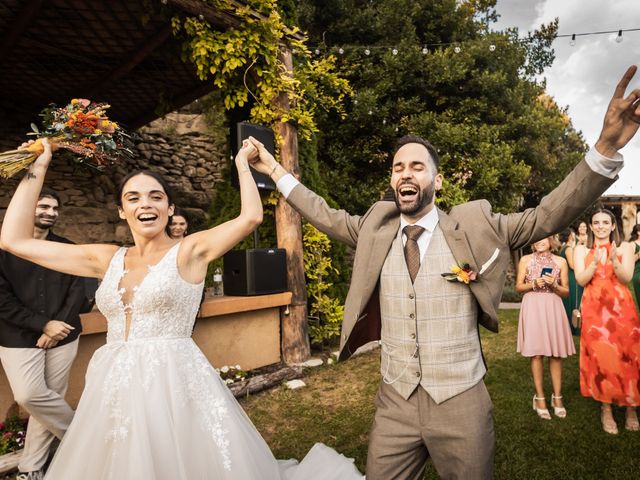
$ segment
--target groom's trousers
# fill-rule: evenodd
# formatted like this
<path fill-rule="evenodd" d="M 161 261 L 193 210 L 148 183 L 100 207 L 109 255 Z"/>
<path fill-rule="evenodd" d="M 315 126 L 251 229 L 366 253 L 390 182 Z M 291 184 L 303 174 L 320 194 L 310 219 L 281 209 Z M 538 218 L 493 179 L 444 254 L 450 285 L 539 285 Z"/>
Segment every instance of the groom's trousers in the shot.
<path fill-rule="evenodd" d="M 30 414 L 23 453 L 18 469 L 22 472 L 39 471 L 46 462 L 49 453 L 49 449 L 54 437 L 61 439 L 71 422 L 74 413 L 64 398 L 67 388 L 72 363 L 77 353 L 78 343 L 77 339 L 71 343 L 51 349 L 29 348 L 12 348 L 0 347 L 0 359 L 9 382 L 16 402 Z"/>
<path fill-rule="evenodd" d="M 437 405 L 420 385 L 406 401 L 393 387 L 382 381 L 375 402 L 377 409 L 372 429 L 370 433 L 366 473 L 367 480 L 422 480 L 427 458 L 431 458 L 440 478 L 445 479 L 484 480 L 492 478 L 495 449 L 495 436 L 492 415 L 492 402 L 482 380 L 476 386 Z"/>

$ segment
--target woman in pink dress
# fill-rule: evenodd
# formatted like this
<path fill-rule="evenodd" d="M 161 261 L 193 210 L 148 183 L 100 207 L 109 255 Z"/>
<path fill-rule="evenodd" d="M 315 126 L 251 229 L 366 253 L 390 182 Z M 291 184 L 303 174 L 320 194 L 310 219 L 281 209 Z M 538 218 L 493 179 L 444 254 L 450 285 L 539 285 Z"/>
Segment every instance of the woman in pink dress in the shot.
<path fill-rule="evenodd" d="M 525 357 L 531 358 L 531 366 L 535 389 L 533 400 L 533 409 L 541 419 L 550 420 L 551 416 L 546 405 L 543 383 L 543 357 L 548 357 L 553 390 L 551 398 L 554 414 L 560 418 L 565 418 L 567 414 L 563 404 L 561 391 L 562 381 L 562 359 L 576 353 L 565 310 L 561 298 L 569 295 L 568 266 L 565 259 L 550 252 L 556 241 L 552 236 L 532 244 L 533 253 L 522 258 L 518 266 L 516 290 L 524 294 L 521 306 L 518 329 L 517 350 Z"/>

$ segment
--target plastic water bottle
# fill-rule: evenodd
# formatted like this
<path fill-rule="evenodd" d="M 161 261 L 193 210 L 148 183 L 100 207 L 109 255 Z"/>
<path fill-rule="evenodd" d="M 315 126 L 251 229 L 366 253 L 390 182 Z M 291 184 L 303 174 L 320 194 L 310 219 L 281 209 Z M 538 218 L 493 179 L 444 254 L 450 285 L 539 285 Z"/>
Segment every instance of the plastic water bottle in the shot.
<path fill-rule="evenodd" d="M 223 296 L 223 280 L 222 271 L 219 267 L 214 270 L 213 281 L 213 296 Z"/>

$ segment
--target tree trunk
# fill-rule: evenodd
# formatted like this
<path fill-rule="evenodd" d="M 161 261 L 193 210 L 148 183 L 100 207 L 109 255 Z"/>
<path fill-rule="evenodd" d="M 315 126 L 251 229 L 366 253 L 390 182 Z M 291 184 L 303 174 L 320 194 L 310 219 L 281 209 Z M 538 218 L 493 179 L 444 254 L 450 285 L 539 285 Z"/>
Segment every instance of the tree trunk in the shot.
<path fill-rule="evenodd" d="M 310 355 L 310 349 L 307 322 L 307 300 L 303 261 L 303 250 L 301 220 L 300 215 L 289 206 L 285 199 L 281 197 L 276 207 L 276 228 L 278 247 L 286 249 L 287 257 L 287 264 L 288 286 L 293 295 L 288 315 L 281 314 L 281 330 L 282 334 L 281 343 L 282 355 L 284 363 L 299 363 L 308 359 Z M 279 153 L 282 166 L 300 179 L 298 156 L 297 134 L 295 127 L 288 123 L 281 123 L 276 126 L 280 138 Z M 280 59 L 285 66 L 289 75 L 293 76 L 292 51 L 287 47 L 283 47 L 280 54 Z M 280 94 L 276 100 L 279 106 L 287 111 L 290 107 L 290 102 L 285 94 Z"/>

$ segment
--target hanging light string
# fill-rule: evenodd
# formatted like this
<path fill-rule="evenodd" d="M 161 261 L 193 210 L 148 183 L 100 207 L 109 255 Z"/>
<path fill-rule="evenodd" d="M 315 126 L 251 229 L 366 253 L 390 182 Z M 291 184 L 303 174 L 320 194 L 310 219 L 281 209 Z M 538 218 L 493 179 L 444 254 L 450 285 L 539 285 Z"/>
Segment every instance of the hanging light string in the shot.
<path fill-rule="evenodd" d="M 368 56 L 374 51 L 385 50 L 390 51 L 393 55 L 397 55 L 400 50 L 397 46 L 391 45 L 377 45 L 373 46 L 351 45 L 344 45 L 328 47 L 319 45 L 311 49 L 316 55 L 320 55 L 324 51 L 335 51 L 340 54 L 344 54 L 346 50 L 357 50 L 361 51 Z M 554 40 L 562 38 L 570 38 L 570 46 L 575 45 L 577 37 L 602 35 L 611 34 L 617 34 L 615 41 L 620 44 L 623 40 L 623 33 L 640 31 L 640 28 L 632 28 L 628 29 L 624 29 L 601 31 L 561 34 L 557 35 Z M 459 45 L 464 42 L 439 42 L 424 44 L 416 48 L 420 49 L 422 54 L 426 55 L 433 49 L 455 45 L 456 53 L 459 53 L 460 49 Z M 489 48 L 491 51 L 495 51 L 495 45 L 491 44 Z"/>
<path fill-rule="evenodd" d="M 345 45 L 329 47 L 325 46 L 317 46 L 311 50 L 317 55 L 330 51 L 336 52 L 342 56 L 346 50 L 362 51 L 367 57 L 375 51 L 381 51 L 383 50 L 391 52 L 394 56 L 399 54 L 400 50 L 398 46 L 388 45 L 362 46 L 364 45 Z M 554 40 L 562 38 L 570 38 L 570 45 L 575 46 L 577 36 L 590 36 L 612 34 L 617 34 L 615 41 L 618 43 L 622 42 L 622 36 L 624 32 L 635 32 L 640 31 L 640 28 L 633 28 L 629 29 L 624 29 L 566 34 L 560 34 L 556 36 Z M 444 42 L 424 44 L 413 48 L 418 50 L 424 55 L 431 53 L 438 47 L 446 47 L 454 45 L 454 53 L 461 53 L 461 44 L 468 42 Z M 386 118 L 382 118 L 381 122 L 383 126 L 390 127 L 397 133 L 400 129 Z M 488 48 L 492 52 L 496 50 L 496 45 L 491 43 Z M 371 116 L 375 113 L 373 109 L 369 108 L 366 113 Z M 356 96 L 353 100 L 354 107 L 358 105 L 358 100 Z M 519 40 L 526 40 L 525 37 Z"/>
<path fill-rule="evenodd" d="M 588 32 L 579 33 L 565 34 L 560 34 L 555 37 L 558 38 L 565 38 L 570 37 L 572 38 L 581 36 L 585 36 L 600 35 L 617 33 L 619 37 L 625 32 L 631 32 L 640 31 L 640 28 L 633 28 L 631 29 L 624 29 L 604 31 Z"/>

